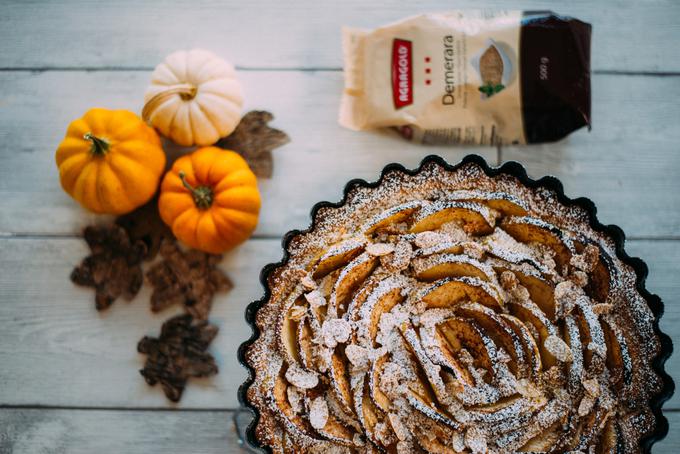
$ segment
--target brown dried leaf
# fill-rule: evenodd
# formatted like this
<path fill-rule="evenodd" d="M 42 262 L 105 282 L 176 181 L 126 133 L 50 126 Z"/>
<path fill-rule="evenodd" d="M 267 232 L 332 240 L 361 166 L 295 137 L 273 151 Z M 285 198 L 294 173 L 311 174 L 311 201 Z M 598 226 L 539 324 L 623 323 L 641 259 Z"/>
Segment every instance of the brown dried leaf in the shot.
<path fill-rule="evenodd" d="M 230 290 L 233 286 L 229 278 L 216 267 L 222 257 L 195 250 L 182 251 L 175 241 L 165 239 L 160 247 L 160 254 L 163 260 L 150 268 L 146 275 L 147 279 L 154 289 L 151 299 L 151 307 L 153 311 L 157 312 L 176 304 L 181 304 L 189 314 L 198 319 L 206 320 L 211 309 L 213 297 L 216 292 Z"/>
<path fill-rule="evenodd" d="M 77 285 L 92 287 L 96 289 L 95 305 L 97 310 L 102 310 L 108 308 L 114 300 L 121 296 L 129 301 L 137 294 L 143 282 L 141 263 L 147 252 L 147 248 L 143 241 L 131 241 L 125 230 L 118 226 L 88 226 L 84 232 L 84 237 L 91 250 L 91 254 L 87 257 L 71 272 L 70 279 Z"/>
<path fill-rule="evenodd" d="M 251 111 L 244 115 L 241 121 L 232 134 L 218 141 L 216 146 L 226 149 L 234 150 L 243 156 L 257 177 L 266 178 L 271 178 L 273 169 L 272 150 L 289 142 L 290 138 L 285 132 L 269 127 L 267 123 L 273 120 L 273 116 L 270 112 L 262 111 Z"/>
<path fill-rule="evenodd" d="M 171 318 L 163 324 L 159 338 L 154 338 L 146 336 L 139 342 L 137 348 L 138 352 L 148 355 L 144 368 L 139 371 L 148 384 L 152 386 L 160 382 L 164 392 L 168 399 L 174 402 L 179 402 L 189 377 L 203 377 L 218 374 L 218 368 L 212 355 L 206 351 L 208 347 L 217 334 L 219 328 L 204 321 L 195 321 L 191 315 L 186 314 Z"/>
<path fill-rule="evenodd" d="M 158 198 L 154 197 L 151 201 L 130 213 L 121 216 L 116 219 L 116 224 L 124 228 L 132 241 L 142 240 L 147 246 L 147 252 L 145 260 L 152 260 L 157 254 L 164 238 L 172 238 L 173 236 L 169 227 L 164 223 L 160 217 L 158 209 Z"/>

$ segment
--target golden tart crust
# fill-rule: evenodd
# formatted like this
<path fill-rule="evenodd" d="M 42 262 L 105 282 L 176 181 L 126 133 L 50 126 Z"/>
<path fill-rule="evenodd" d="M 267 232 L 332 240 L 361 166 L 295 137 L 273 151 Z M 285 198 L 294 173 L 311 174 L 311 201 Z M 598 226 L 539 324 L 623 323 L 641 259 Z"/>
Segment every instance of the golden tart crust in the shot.
<path fill-rule="evenodd" d="M 245 350 L 246 361 L 255 374 L 246 399 L 260 414 L 255 431 L 258 442 L 276 452 L 472 452 L 639 452 L 641 439 L 653 430 L 656 422 L 648 401 L 660 392 L 663 383 L 650 363 L 661 351 L 654 325 L 655 316 L 636 287 L 636 272 L 616 256 L 614 240 L 592 228 L 588 213 L 581 206 L 562 204 L 554 192 L 542 187 L 530 188 L 508 173 L 489 176 L 478 163 L 468 162 L 452 170 L 435 161 L 426 161 L 416 174 L 396 169 L 386 172 L 377 186 L 352 185 L 343 204 L 319 208 L 309 231 L 295 235 L 287 245 L 288 259 L 267 276 L 270 295 L 254 317 L 260 336 Z"/>

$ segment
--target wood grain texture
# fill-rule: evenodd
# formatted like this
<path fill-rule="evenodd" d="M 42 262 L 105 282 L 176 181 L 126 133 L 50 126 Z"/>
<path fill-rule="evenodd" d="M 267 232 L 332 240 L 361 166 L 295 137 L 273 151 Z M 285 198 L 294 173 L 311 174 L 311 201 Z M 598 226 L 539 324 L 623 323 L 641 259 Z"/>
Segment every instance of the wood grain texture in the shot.
<path fill-rule="evenodd" d="M 572 197 L 584 196 L 593 200 L 598 208 L 598 218 L 602 223 L 619 225 L 629 237 L 680 237 L 680 198 L 678 194 L 678 176 L 680 172 L 680 129 L 678 125 L 680 109 L 673 99 L 680 96 L 680 77 L 656 78 L 621 76 L 614 77 L 594 77 L 593 96 L 593 128 L 590 135 L 581 131 L 558 143 L 524 147 L 511 147 L 502 150 L 502 160 L 517 160 L 526 167 L 530 175 L 537 177 L 551 174 L 557 176 L 565 186 L 565 193 Z"/>
<path fill-rule="evenodd" d="M 109 310 L 99 313 L 94 309 L 93 289 L 74 286 L 69 279 L 70 271 L 89 251 L 81 239 L 0 239 L 0 379 L 0 405 L 33 405 L 143 407 L 173 407 L 158 387 L 150 388 L 138 373 L 146 358 L 136 352 L 137 342 L 145 335 L 158 336 L 163 321 L 180 312 L 178 307 L 153 315 L 150 310 L 150 289 L 147 284 L 132 302 L 116 301 Z M 224 259 L 221 266 L 236 284 L 230 293 L 216 295 L 210 318 L 221 330 L 210 348 L 216 359 L 221 372 L 213 378 L 194 380 L 186 391 L 179 406 L 189 408 L 234 408 L 238 406 L 236 390 L 246 377 L 246 371 L 236 361 L 236 347 L 250 335 L 250 329 L 244 321 L 244 310 L 246 305 L 264 294 L 258 279 L 260 270 L 266 263 L 280 261 L 282 251 L 278 240 L 260 240 L 247 243 Z"/>
<path fill-rule="evenodd" d="M 340 29 L 343 25 L 372 28 L 415 14 L 453 9 L 488 8 L 508 8 L 508 3 L 500 0 L 460 0 L 453 4 L 435 0 L 405 2 L 397 0 L 324 2 L 310 0 L 283 2 L 275 0 L 224 1 L 206 0 L 156 1 L 140 2 L 129 0 L 96 3 L 84 0 L 71 0 L 59 2 L 12 0 L 4 1 L 0 22 L 0 67 L 153 67 L 168 53 L 180 48 L 207 47 L 245 67 L 312 68 L 341 67 Z M 598 70 L 633 71 L 680 71 L 676 42 L 679 30 L 680 3 L 674 0 L 650 1 L 625 0 L 616 2 L 606 1 L 577 0 L 566 3 L 542 0 L 521 0 L 512 3 L 512 8 L 531 10 L 555 10 L 559 13 L 572 15 L 594 24 L 593 69 Z"/>
<path fill-rule="evenodd" d="M 680 198 L 676 197 L 677 177 L 680 172 L 680 129 L 676 125 L 680 110 L 676 101 L 680 96 L 679 77 L 594 76 L 594 127 L 591 134 L 582 129 L 560 143 L 503 150 L 503 158 L 520 160 L 535 177 L 553 173 L 563 180 L 569 195 L 590 197 L 598 204 L 601 221 L 618 224 L 632 237 L 677 236 L 680 232 Z M 276 114 L 275 125 L 291 134 L 292 142 L 274 152 L 274 178 L 260 181 L 264 203 L 257 235 L 278 236 L 293 228 L 303 228 L 309 224 L 309 209 L 316 201 L 340 199 L 344 184 L 351 178 L 375 179 L 385 164 L 396 161 L 413 168 L 426 154 L 437 153 L 454 163 L 467 153 L 478 153 L 494 164 L 496 151 L 489 148 L 426 147 L 413 145 L 388 132 L 352 132 L 337 126 L 336 115 L 342 80 L 339 72 L 267 72 L 242 72 L 248 95 L 248 108 L 267 108 Z M 0 73 L 0 158 L 0 212 L 13 214 L 0 217 L 0 233 L 47 234 L 76 234 L 92 219 L 59 189 L 53 154 L 70 120 L 79 116 L 91 105 L 138 110 L 148 74 L 137 72 L 50 72 L 35 73 L 13 72 Z M 172 154 L 183 150 L 170 146 Z"/>
<path fill-rule="evenodd" d="M 666 370 L 676 381 L 676 387 L 680 371 L 680 356 L 678 352 L 680 345 L 680 293 L 680 248 L 680 241 L 627 241 L 625 250 L 632 256 L 637 256 L 645 261 L 649 269 L 649 274 L 646 282 L 648 290 L 661 298 L 665 306 L 665 311 L 660 324 L 661 330 L 670 336 L 673 341 L 675 352 L 666 363 Z M 664 408 L 680 410 L 680 396 L 677 391 L 673 397 L 665 404 Z"/>
<path fill-rule="evenodd" d="M 224 411 L 196 412 L 170 411 L 149 412 L 98 410 L 58 410 L 0 409 L 0 454 L 83 454 L 104 453 L 139 454 L 220 454 L 245 452 L 238 445 L 238 438 L 231 418 L 233 413 Z"/>
<path fill-rule="evenodd" d="M 71 270 L 88 251 L 82 240 L 68 238 L 36 239 L 0 238 L 0 302 L 0 325 L 3 331 L 0 346 L 0 405 L 23 405 L 135 407 L 165 408 L 171 406 L 159 388 L 149 388 L 137 372 L 145 357 L 136 353 L 136 343 L 143 335 L 156 335 L 163 321 L 180 310 L 151 314 L 149 308 L 149 289 L 145 288 L 132 303 L 117 301 L 107 312 L 97 313 L 93 306 L 93 292 L 89 289 L 76 287 L 67 279 Z M 236 283 L 234 291 L 216 298 L 210 320 L 220 326 L 220 334 L 210 348 L 218 359 L 220 372 L 215 378 L 192 381 L 178 408 L 233 408 L 237 407 L 236 390 L 247 374 L 237 362 L 235 354 L 238 346 L 250 333 L 242 315 L 246 305 L 263 294 L 257 277 L 263 264 L 280 260 L 282 253 L 278 240 L 252 240 L 225 258 L 222 267 Z M 628 247 L 629 253 L 641 256 L 650 266 L 649 290 L 657 293 L 666 301 L 667 309 L 662 328 L 680 345 L 680 332 L 672 329 L 680 323 L 680 309 L 675 303 L 679 285 L 675 277 L 680 274 L 680 241 L 630 241 Z M 674 377 L 680 370 L 680 362 L 672 359 L 667 368 Z M 680 409 L 680 401 L 676 398 L 666 408 Z"/>
<path fill-rule="evenodd" d="M 160 411 L 148 412 L 95 410 L 0 409 L 0 454 L 82 454 L 105 453 L 146 454 L 233 454 L 246 452 L 238 446 L 237 434 L 231 421 L 232 412 L 223 411 L 190 412 L 178 411 Z M 671 430 L 667 438 L 654 446 L 654 454 L 675 454 L 680 451 L 680 432 Z M 670 412 L 666 414 L 672 428 L 680 425 L 680 412 Z"/>
<path fill-rule="evenodd" d="M 428 154 L 437 153 L 454 163 L 470 152 L 481 154 L 491 163 L 496 164 L 497 151 L 492 148 L 425 147 L 411 144 L 391 132 L 359 133 L 341 128 L 336 120 L 343 75 L 338 72 L 241 72 L 245 88 L 248 109 L 267 109 L 275 114 L 275 126 L 286 131 L 293 138 L 291 143 L 274 151 L 274 174 L 272 179 L 260 181 L 263 203 L 257 235 L 278 236 L 294 228 L 304 228 L 309 225 L 309 213 L 313 204 L 322 200 L 338 201 L 341 197 L 344 185 L 352 178 L 377 179 L 382 168 L 389 162 L 399 162 L 413 168 Z M 19 72 L 0 72 L 0 158 L 0 212 L 12 214 L 0 217 L 0 233 L 76 234 L 96 217 L 87 213 L 60 189 L 54 153 L 69 123 L 93 106 L 141 111 L 142 94 L 150 76 L 147 72 Z M 168 144 L 167 150 L 174 155 L 187 150 Z"/>

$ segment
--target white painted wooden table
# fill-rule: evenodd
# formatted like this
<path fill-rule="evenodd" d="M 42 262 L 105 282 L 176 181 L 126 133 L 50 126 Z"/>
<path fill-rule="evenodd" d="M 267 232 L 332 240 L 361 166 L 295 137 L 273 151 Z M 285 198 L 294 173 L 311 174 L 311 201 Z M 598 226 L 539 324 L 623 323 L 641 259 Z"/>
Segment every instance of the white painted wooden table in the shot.
<path fill-rule="evenodd" d="M 141 2 L 125 0 L 98 3 L 84 0 L 43 1 L 1 0 L 0 5 L 0 453 L 123 453 L 127 454 L 239 452 L 230 416 L 237 405 L 236 390 L 246 374 L 236 361 L 236 347 L 250 332 L 243 320 L 243 308 L 262 293 L 257 277 L 262 266 L 281 257 L 279 239 L 286 230 L 307 226 L 310 205 L 321 199 L 338 200 L 345 182 L 354 176 L 373 180 L 384 165 L 395 160 L 414 167 L 425 155 L 437 152 L 453 163 L 473 151 L 494 164 L 513 159 L 522 162 L 534 177 L 552 173 L 562 180 L 569 196 L 590 196 L 599 207 L 601 222 L 619 224 L 628 235 L 627 250 L 645 259 L 650 266 L 649 289 L 661 296 L 667 305 L 662 327 L 680 345 L 680 134 L 680 55 L 678 51 L 680 3 L 675 0 L 646 1 L 626 0 L 557 2 L 522 0 L 512 3 L 489 0 L 432 1 L 350 0 L 334 3 L 310 0 L 291 3 L 274 0 Z M 237 284 L 235 290 L 217 299 L 211 318 L 222 330 L 212 347 L 222 371 L 213 379 L 192 381 L 179 405 L 170 405 L 159 388 L 149 388 L 138 374 L 144 358 L 136 353 L 136 342 L 144 335 L 155 335 L 173 310 L 154 315 L 149 312 L 149 291 L 144 289 L 132 303 L 116 302 L 108 312 L 96 313 L 91 290 L 73 286 L 67 276 L 88 250 L 79 236 L 83 227 L 94 220 L 59 189 L 53 154 L 69 122 L 94 106 L 139 110 L 151 69 L 170 51 L 194 47 L 206 47 L 235 62 L 247 90 L 247 108 L 264 108 L 276 113 L 275 125 L 290 133 L 293 142 L 275 152 L 274 178 L 261 183 L 264 200 L 261 222 L 254 238 L 224 259 L 223 266 Z M 526 148 L 438 148 L 414 146 L 386 133 L 353 133 L 337 126 L 336 115 L 342 85 L 340 31 L 342 24 L 372 27 L 418 12 L 458 7 L 553 9 L 593 23 L 593 131 L 579 131 L 560 143 Z M 668 438 L 653 449 L 659 453 L 680 453 L 680 394 L 665 405 L 671 428 Z M 680 356 L 674 355 L 666 365 L 673 377 L 680 372 Z"/>

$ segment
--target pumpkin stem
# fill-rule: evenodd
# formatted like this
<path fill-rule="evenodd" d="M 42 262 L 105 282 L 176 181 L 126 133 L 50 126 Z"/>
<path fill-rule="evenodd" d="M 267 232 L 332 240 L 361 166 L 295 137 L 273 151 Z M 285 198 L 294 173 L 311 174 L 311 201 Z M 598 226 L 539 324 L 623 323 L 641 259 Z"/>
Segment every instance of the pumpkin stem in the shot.
<path fill-rule="evenodd" d="M 95 136 L 90 132 L 84 134 L 83 138 L 92 142 L 92 145 L 90 151 L 93 155 L 100 156 L 105 155 L 108 151 L 110 147 L 110 143 L 106 140 Z"/>
<path fill-rule="evenodd" d="M 200 209 L 205 209 L 209 208 L 212 204 L 213 200 L 213 192 L 211 188 L 207 186 L 200 186 L 197 188 L 195 188 L 189 184 L 186 180 L 186 175 L 183 171 L 179 171 L 179 177 L 182 182 L 183 186 L 191 192 L 195 202 L 196 206 Z"/>

